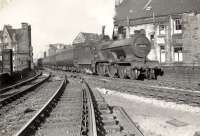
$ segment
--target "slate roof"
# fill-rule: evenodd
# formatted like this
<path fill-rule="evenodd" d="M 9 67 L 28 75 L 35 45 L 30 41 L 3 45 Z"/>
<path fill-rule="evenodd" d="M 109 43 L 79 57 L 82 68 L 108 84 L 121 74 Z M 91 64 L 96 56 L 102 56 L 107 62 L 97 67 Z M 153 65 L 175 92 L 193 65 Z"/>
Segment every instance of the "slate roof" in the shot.
<path fill-rule="evenodd" d="M 27 36 L 26 37 L 27 32 L 26 34 L 22 28 L 20 29 L 16 29 L 10 28 L 5 25 L 4 27 L 7 29 L 9 35 L 12 40 L 16 40 L 19 44 L 20 43 L 26 40 Z"/>
<path fill-rule="evenodd" d="M 2 35 L 2 31 L 0 29 L 0 39 Z"/>
<path fill-rule="evenodd" d="M 73 41 L 73 44 L 82 43 L 88 43 L 98 41 L 101 39 L 99 35 L 95 33 L 90 33 L 80 32 Z"/>
<path fill-rule="evenodd" d="M 84 37 L 86 41 L 98 41 L 100 38 L 98 34 L 93 33 L 89 33 L 81 32 L 81 33 Z"/>
<path fill-rule="evenodd" d="M 9 35 L 12 39 L 14 32 L 15 34 L 15 29 L 10 29 L 9 27 L 5 26 L 7 29 Z"/>
<path fill-rule="evenodd" d="M 194 11 L 198 13 L 200 12 L 200 0 L 152 0 L 150 4 L 154 12 L 155 16 L 159 16 L 172 15 L 184 13 L 194 12 Z M 118 20 L 122 20 L 127 19 L 128 16 L 129 18 L 130 19 L 138 19 L 152 17 L 152 11 L 146 11 L 144 8 L 146 4 L 147 4 L 149 0 L 124 0 L 120 5 L 115 8 L 116 12 L 115 19 Z"/>

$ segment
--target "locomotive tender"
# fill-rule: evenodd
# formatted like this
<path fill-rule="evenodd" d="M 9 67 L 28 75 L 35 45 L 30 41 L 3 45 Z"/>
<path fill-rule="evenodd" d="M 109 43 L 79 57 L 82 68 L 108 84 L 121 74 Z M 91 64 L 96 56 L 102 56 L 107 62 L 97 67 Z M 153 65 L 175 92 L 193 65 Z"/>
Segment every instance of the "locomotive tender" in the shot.
<path fill-rule="evenodd" d="M 68 49 L 56 54 L 57 55 L 46 57 L 43 61 L 44 65 L 49 66 L 53 66 L 54 68 L 58 68 L 64 70 L 76 72 L 84 72 L 88 73 L 101 75 L 105 76 L 125 78 L 136 79 L 145 79 L 143 78 L 152 79 L 157 79 L 157 76 L 161 75 L 162 77 L 163 72 L 159 65 L 158 61 L 150 61 L 147 57 L 151 49 L 151 44 L 145 34 L 141 32 L 137 32 L 128 39 L 115 40 L 106 40 L 104 39 L 93 41 L 82 43 L 74 43 L 72 49 Z"/>

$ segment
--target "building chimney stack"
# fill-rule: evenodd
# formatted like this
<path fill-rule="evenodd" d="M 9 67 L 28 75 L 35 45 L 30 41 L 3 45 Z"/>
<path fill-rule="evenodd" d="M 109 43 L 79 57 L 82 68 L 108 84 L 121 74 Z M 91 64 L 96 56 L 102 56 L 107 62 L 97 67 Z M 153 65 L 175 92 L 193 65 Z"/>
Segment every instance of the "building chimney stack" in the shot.
<path fill-rule="evenodd" d="M 104 39 L 105 33 L 105 25 L 103 25 L 102 28 L 102 36 Z"/>
<path fill-rule="evenodd" d="M 44 58 L 46 58 L 47 57 L 46 50 L 44 53 Z"/>
<path fill-rule="evenodd" d="M 12 26 L 8 24 L 9 25 L 5 25 L 8 29 L 12 29 Z"/>

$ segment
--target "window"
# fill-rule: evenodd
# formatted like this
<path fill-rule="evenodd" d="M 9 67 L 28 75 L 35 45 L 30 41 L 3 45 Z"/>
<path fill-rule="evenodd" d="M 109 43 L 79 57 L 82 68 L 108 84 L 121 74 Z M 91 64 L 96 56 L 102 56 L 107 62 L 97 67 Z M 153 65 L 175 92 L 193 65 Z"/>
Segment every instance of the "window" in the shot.
<path fill-rule="evenodd" d="M 165 56 L 165 47 L 166 46 L 162 45 L 160 47 L 160 62 L 163 63 L 166 61 L 165 58 L 166 54 Z"/>
<path fill-rule="evenodd" d="M 118 34 L 118 27 L 116 25 L 113 30 L 113 40 L 117 40 Z"/>
<path fill-rule="evenodd" d="M 115 0 L 115 6 L 119 6 L 123 1 L 124 0 Z"/>
<path fill-rule="evenodd" d="M 164 33 L 165 35 L 165 25 L 159 25 L 159 34 L 163 35 Z"/>
<path fill-rule="evenodd" d="M 154 34 L 151 34 L 150 37 L 151 40 L 154 40 Z"/>
<path fill-rule="evenodd" d="M 118 27 L 119 39 L 124 39 L 126 36 L 126 28 L 122 27 L 124 26 L 120 26 Z"/>
<path fill-rule="evenodd" d="M 180 19 L 175 19 L 175 30 L 182 30 L 182 20 Z"/>
<path fill-rule="evenodd" d="M 183 53 L 182 52 L 183 48 L 181 47 L 175 47 L 174 50 L 174 61 L 177 62 L 182 62 L 183 60 Z"/>

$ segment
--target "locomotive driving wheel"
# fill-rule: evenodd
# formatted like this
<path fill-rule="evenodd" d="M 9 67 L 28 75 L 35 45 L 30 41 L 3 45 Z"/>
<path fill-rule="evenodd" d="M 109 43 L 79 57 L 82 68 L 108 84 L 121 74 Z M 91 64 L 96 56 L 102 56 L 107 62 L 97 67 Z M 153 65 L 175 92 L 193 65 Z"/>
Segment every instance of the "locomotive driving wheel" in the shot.
<path fill-rule="evenodd" d="M 118 71 L 118 73 L 119 77 L 123 79 L 124 78 L 126 78 L 126 71 L 125 67 L 121 66 L 119 66 Z"/>
<path fill-rule="evenodd" d="M 149 72 L 149 79 L 157 79 L 156 75 L 155 74 L 155 70 L 154 69 L 150 69 Z"/>
<path fill-rule="evenodd" d="M 97 74 L 103 76 L 105 76 L 107 73 L 107 68 L 105 67 L 107 67 L 104 63 L 101 63 L 97 64 Z"/>
<path fill-rule="evenodd" d="M 136 69 L 131 69 L 129 73 L 129 78 L 133 80 L 137 80 L 138 79 L 139 71 Z"/>
<path fill-rule="evenodd" d="M 97 74 L 99 75 L 103 75 L 103 68 L 101 64 L 99 64 L 101 63 L 97 64 Z"/>
<path fill-rule="evenodd" d="M 108 75 L 111 77 L 115 77 L 117 73 L 117 67 L 116 69 L 115 65 L 109 65 L 108 68 Z"/>

